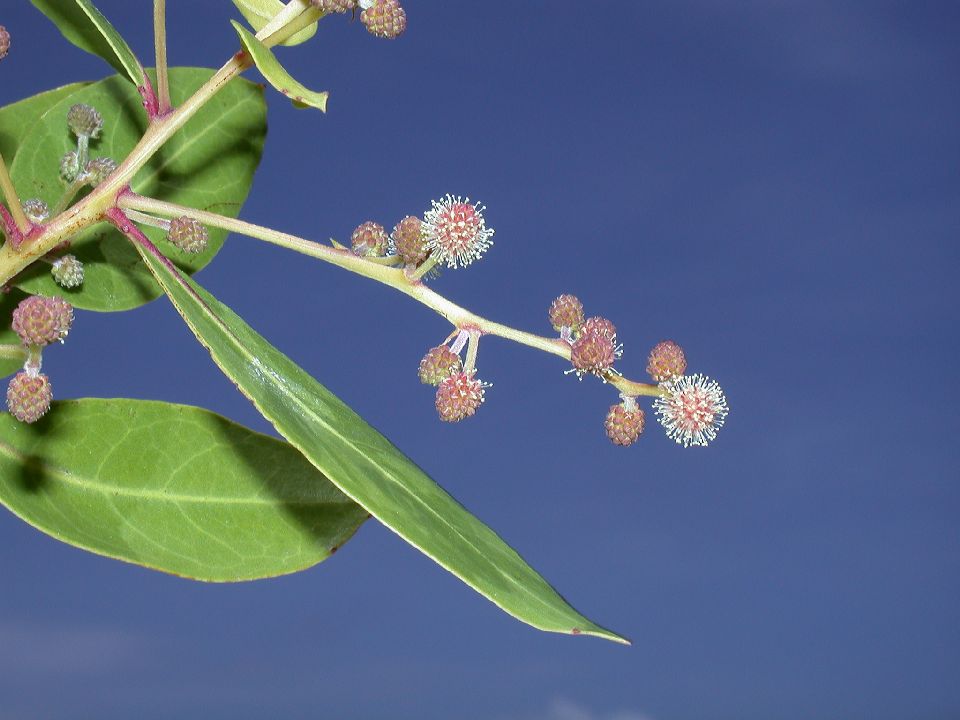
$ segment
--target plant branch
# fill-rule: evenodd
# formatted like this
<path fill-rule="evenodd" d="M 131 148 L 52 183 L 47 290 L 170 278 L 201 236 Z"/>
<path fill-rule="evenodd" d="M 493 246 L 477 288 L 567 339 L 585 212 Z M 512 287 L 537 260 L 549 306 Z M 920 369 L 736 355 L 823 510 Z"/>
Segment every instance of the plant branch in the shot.
<path fill-rule="evenodd" d="M 293 235 L 225 216 L 126 192 L 118 198 L 118 207 L 170 217 L 188 216 L 206 225 L 241 234 L 310 256 L 389 286 L 409 296 L 438 313 L 458 328 L 470 330 L 478 336 L 484 334 L 495 335 L 570 360 L 571 346 L 561 339 L 540 336 L 489 320 L 458 305 L 418 281 L 412 280 L 401 270 L 375 263 L 356 255 L 350 250 L 334 248 Z M 659 386 L 632 381 L 610 372 L 601 379 L 628 395 L 658 396 L 663 394 Z"/>
<path fill-rule="evenodd" d="M 20 199 L 13 185 L 6 163 L 0 154 L 0 189 L 9 207 L 9 212 L 15 224 L 16 228 L 21 235 L 27 234 L 31 228 L 31 224 L 23 210 Z"/>
<path fill-rule="evenodd" d="M 165 0 L 154 0 L 154 30 L 158 103 L 158 114 L 162 116 L 168 113 L 171 109 L 169 89 L 169 83 L 167 59 Z"/>

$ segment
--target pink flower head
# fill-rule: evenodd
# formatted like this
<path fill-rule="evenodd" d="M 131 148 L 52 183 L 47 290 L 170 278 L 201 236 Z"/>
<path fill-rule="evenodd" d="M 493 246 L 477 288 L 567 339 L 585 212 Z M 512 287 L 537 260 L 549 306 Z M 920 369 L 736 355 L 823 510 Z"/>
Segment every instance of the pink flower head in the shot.
<path fill-rule="evenodd" d="M 425 243 L 439 262 L 444 262 L 449 268 L 464 267 L 480 257 L 492 244 L 491 237 L 495 231 L 486 227 L 483 215 L 484 207 L 480 203 L 470 204 L 469 198 L 464 199 L 447 194 L 441 201 L 432 201 L 432 208 L 423 215 L 423 230 Z"/>
<path fill-rule="evenodd" d="M 669 437 L 685 447 L 692 445 L 705 446 L 715 439 L 717 432 L 723 425 L 728 412 L 727 401 L 719 385 L 705 376 L 697 374 L 690 376 L 680 376 L 670 383 L 663 384 L 669 394 L 657 398 L 654 402 L 654 411 Z"/>

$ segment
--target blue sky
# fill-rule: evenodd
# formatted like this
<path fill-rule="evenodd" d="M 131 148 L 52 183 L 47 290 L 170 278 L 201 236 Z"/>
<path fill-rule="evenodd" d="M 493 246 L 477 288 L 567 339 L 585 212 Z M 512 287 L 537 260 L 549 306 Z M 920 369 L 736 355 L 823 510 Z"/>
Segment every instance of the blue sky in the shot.
<path fill-rule="evenodd" d="M 615 449 L 602 434 L 602 417 L 616 396 L 599 382 L 577 382 L 557 359 L 493 338 L 482 341 L 477 367 L 493 386 L 479 415 L 455 427 L 436 421 L 431 392 L 415 379 L 418 358 L 450 332 L 443 320 L 395 293 L 340 271 L 244 238 L 235 237 L 198 280 L 356 409 L 517 549 L 581 611 L 633 639 L 633 647 L 539 633 L 511 619 L 381 527 L 369 522 L 334 559 L 298 576 L 229 587 L 192 583 L 86 554 L 42 536 L 10 515 L 0 518 L 0 718 L 308 718 L 510 720 L 646 720 L 844 718 L 943 720 L 960 716 L 960 567 L 956 269 L 960 258 L 959 6 L 955 3 L 676 0 L 650 3 L 407 1 L 409 32 L 396 42 L 377 41 L 342 17 L 324 21 L 315 42 L 283 53 L 289 68 L 307 85 L 332 91 L 328 115 L 296 111 L 272 95 L 267 152 L 242 217 L 317 239 L 345 238 L 364 219 L 390 224 L 450 191 L 484 202 L 496 242 L 482 263 L 438 278 L 433 287 L 486 317 L 548 335 L 545 311 L 554 296 L 570 291 L 618 325 L 625 375 L 641 377 L 648 348 L 668 337 L 684 346 L 692 369 L 716 377 L 727 392 L 732 414 L 711 448 L 683 450 L 651 423 L 637 446 Z M 59 397 L 145 397 L 203 405 L 263 431 L 268 427 L 211 364 L 165 299 L 133 312 L 109 317 L 80 312 L 68 343 L 44 356 Z M 60 84 L 107 75 L 108 67 L 67 44 L 28 2 L 0 12 L 15 45 L 0 67 L 0 103 Z M 170 2 L 172 62 L 218 66 L 236 48 L 229 1 Z M 145 59 L 150 56 L 149 4 L 106 0 L 99 5 Z"/>

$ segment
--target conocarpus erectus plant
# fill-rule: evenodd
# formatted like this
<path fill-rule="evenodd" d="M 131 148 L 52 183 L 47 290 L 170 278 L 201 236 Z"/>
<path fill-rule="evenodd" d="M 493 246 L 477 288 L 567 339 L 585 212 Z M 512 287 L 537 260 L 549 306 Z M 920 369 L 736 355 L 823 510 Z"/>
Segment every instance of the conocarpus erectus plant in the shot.
<path fill-rule="evenodd" d="M 552 336 L 530 333 L 481 317 L 430 288 L 435 274 L 464 269 L 496 249 L 485 206 L 453 192 L 432 200 L 424 211 L 382 224 L 370 218 L 358 223 L 348 242 L 326 244 L 237 219 L 262 149 L 265 110 L 259 88 L 240 76 L 254 66 L 273 87 L 299 104 L 325 111 L 328 93 L 311 91 L 291 76 L 270 48 L 307 43 L 326 16 L 353 13 L 374 36 L 391 40 L 403 34 L 408 16 L 396 0 L 233 0 L 250 25 L 233 22 L 240 49 L 217 70 L 167 67 L 164 0 L 154 0 L 155 69 L 149 72 L 91 0 L 33 0 L 73 44 L 108 61 L 119 73 L 96 83 L 76 83 L 0 109 L 0 222 L 3 232 L 0 267 L 10 330 L 0 350 L 0 363 L 10 378 L 6 396 L 9 412 L 0 418 L 0 498 L 11 511 L 46 533 L 87 550 L 207 582 L 248 580 L 299 571 L 326 559 L 371 515 L 513 616 L 539 629 L 624 640 L 576 611 L 492 531 L 463 508 L 373 428 L 190 277 L 218 253 L 228 232 L 241 234 L 294 251 L 390 287 L 437 312 L 450 323 L 450 333 L 419 360 L 419 380 L 433 388 L 439 420 L 467 424 L 495 391 L 477 369 L 480 340 L 492 335 L 561 357 L 575 378 L 601 381 L 614 391 L 614 402 L 597 422 L 615 446 L 634 445 L 648 424 L 642 401 L 650 397 L 655 418 L 678 445 L 703 446 L 714 440 L 728 413 L 718 384 L 702 374 L 689 374 L 681 346 L 668 340 L 657 343 L 646 357 L 650 383 L 627 379 L 617 367 L 623 351 L 613 321 L 589 314 L 576 296 L 560 293 L 545 312 Z M 217 364 L 286 441 L 265 437 L 197 407 L 121 399 L 54 400 L 56 383 L 42 371 L 43 352 L 82 328 L 82 311 L 113 312 L 132 309 L 164 293 Z M 27 462 L 41 480 L 29 489 L 14 480 Z M 11 50 L 11 36 L 0 28 L 0 59 Z M 298 505 L 301 523 L 288 523 L 284 507 Z M 187 182 L 164 183 L 164 173 L 173 170 Z M 208 127 L 218 128 L 202 143 L 196 139 Z"/>

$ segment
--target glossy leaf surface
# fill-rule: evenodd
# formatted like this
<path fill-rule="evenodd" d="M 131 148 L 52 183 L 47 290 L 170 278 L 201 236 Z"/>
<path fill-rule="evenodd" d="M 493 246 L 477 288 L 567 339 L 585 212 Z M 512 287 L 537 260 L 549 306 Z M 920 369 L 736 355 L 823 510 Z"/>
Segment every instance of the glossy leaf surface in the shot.
<path fill-rule="evenodd" d="M 272 18 L 285 6 L 281 0 L 231 0 L 254 30 L 258 32 L 269 23 Z M 303 43 L 315 35 L 318 23 L 314 22 L 305 28 L 299 31 L 280 44 L 286 46 L 293 46 Z"/>
<path fill-rule="evenodd" d="M 222 89 L 141 169 L 130 185 L 140 194 L 236 217 L 246 197 L 262 152 L 266 128 L 266 110 L 261 86 L 238 78 Z M 77 91 L 51 108 L 24 137 L 10 172 L 23 197 L 40 197 L 53 208 L 66 187 L 59 177 L 59 158 L 76 147 L 65 123 L 66 112 L 76 101 L 93 105 L 104 117 L 104 129 L 101 138 L 91 141 L 90 157 L 107 156 L 120 162 L 138 142 L 147 124 L 140 97 L 132 86 L 116 75 Z M 109 225 L 100 224 L 74 237 L 70 251 L 85 264 L 85 281 L 77 290 L 63 290 L 51 279 L 48 266 L 38 262 L 19 277 L 16 285 L 34 294 L 61 295 L 79 308 L 100 311 L 115 311 L 134 308 L 159 296 L 162 292 L 127 241 Z M 213 73 L 200 68 L 172 68 L 170 73 L 171 95 L 175 104 L 183 101 Z M 211 228 L 207 251 L 191 256 L 166 245 L 179 267 L 190 274 L 206 265 L 220 248 L 227 233 Z M 165 243 L 161 229 L 149 228 L 144 231 L 156 242 Z"/>
<path fill-rule="evenodd" d="M 625 643 L 623 638 L 597 625 L 576 611 L 502 539 L 464 508 L 362 418 L 246 324 L 242 319 L 187 277 L 182 276 L 151 247 L 140 251 L 178 310 L 217 363 L 274 426 L 339 488 L 393 531 L 510 614 L 535 627 L 553 632 L 593 635 Z"/>
<path fill-rule="evenodd" d="M 325 112 L 328 96 L 328 92 L 315 92 L 308 89 L 291 76 L 280 63 L 272 52 L 252 34 L 235 21 L 231 21 L 245 49 L 251 56 L 258 69 L 274 88 L 298 105 L 314 107 Z"/>
<path fill-rule="evenodd" d="M 31 0 L 31 2 L 55 24 L 66 39 L 79 48 L 103 59 L 116 69 L 118 73 L 127 76 L 135 86 L 143 86 L 145 78 L 143 68 L 126 42 L 113 26 L 94 5 L 90 0 Z M 149 16 L 145 16 L 144 21 L 149 21 Z"/>
<path fill-rule="evenodd" d="M 7 163 L 11 164 L 24 137 L 39 121 L 45 112 L 65 98 L 88 85 L 88 83 L 75 83 L 41 93 L 0 108 L 0 151 Z"/>
<path fill-rule="evenodd" d="M 55 403 L 50 412 L 33 426 L 20 423 L 6 413 L 0 414 L 0 501 L 25 521 L 55 538 L 93 552 L 181 576 L 208 581 L 240 581 L 296 572 L 320 562 L 352 536 L 368 514 L 344 495 L 287 443 L 257 433 L 201 408 L 150 401 L 83 399 Z"/>

